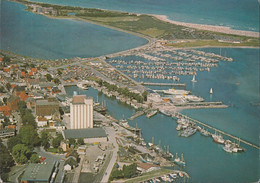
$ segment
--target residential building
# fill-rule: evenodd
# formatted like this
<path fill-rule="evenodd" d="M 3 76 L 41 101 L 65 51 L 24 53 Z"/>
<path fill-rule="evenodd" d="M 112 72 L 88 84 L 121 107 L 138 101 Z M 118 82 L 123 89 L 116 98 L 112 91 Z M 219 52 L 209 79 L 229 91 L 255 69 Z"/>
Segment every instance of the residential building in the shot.
<path fill-rule="evenodd" d="M 47 100 L 36 100 L 36 115 L 39 116 L 52 116 L 55 112 L 56 114 L 58 110 L 59 112 L 59 103 L 56 99 L 50 98 Z"/>

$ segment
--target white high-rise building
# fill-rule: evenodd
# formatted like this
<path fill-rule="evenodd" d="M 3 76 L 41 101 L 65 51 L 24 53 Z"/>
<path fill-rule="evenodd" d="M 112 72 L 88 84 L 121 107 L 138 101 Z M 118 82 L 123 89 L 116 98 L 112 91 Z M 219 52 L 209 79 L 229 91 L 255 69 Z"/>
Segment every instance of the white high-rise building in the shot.
<path fill-rule="evenodd" d="M 92 98 L 88 98 L 84 95 L 74 95 L 72 101 L 70 105 L 70 125 L 71 129 L 94 128 L 93 127 L 93 100 Z"/>

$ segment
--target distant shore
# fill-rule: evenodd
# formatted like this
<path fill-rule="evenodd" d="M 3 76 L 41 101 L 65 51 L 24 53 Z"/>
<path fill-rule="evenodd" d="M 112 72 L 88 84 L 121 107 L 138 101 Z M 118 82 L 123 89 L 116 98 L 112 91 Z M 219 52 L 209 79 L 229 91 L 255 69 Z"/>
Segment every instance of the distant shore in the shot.
<path fill-rule="evenodd" d="M 158 19 L 162 21 L 174 24 L 197 29 L 210 31 L 223 33 L 230 34 L 239 35 L 241 36 L 254 37 L 258 38 L 259 36 L 259 32 L 248 31 L 238 30 L 234 30 L 229 27 L 221 26 L 210 25 L 200 24 L 188 23 L 176 21 L 171 20 L 165 15 L 155 15 L 151 14 L 149 15 L 153 16 Z"/>

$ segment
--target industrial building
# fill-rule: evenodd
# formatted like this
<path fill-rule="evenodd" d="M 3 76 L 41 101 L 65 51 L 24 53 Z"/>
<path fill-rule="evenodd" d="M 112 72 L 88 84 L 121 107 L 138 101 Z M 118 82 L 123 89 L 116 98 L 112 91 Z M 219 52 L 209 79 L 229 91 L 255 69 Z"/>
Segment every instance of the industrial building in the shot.
<path fill-rule="evenodd" d="M 107 135 L 104 129 L 102 128 L 88 128 L 86 129 L 70 129 L 62 131 L 63 138 L 66 139 L 72 138 L 74 139 L 78 139 L 82 138 L 84 141 L 84 143 L 88 143 L 103 142 L 107 142 Z"/>
<path fill-rule="evenodd" d="M 70 105 L 70 128 L 72 129 L 76 129 L 93 128 L 93 98 L 87 98 L 86 95 L 74 95 L 72 99 L 72 101 Z"/>
<path fill-rule="evenodd" d="M 38 164 L 33 163 L 29 164 L 25 171 L 21 180 L 22 183 L 39 183 L 37 182 L 46 183 L 44 182 L 48 183 L 51 181 L 53 173 L 54 173 L 55 167 L 55 163 L 39 164 Z"/>

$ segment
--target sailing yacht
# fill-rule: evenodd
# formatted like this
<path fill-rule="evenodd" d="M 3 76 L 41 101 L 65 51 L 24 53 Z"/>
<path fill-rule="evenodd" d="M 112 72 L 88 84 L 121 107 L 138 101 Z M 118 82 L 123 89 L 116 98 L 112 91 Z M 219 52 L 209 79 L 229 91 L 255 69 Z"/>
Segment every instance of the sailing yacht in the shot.
<path fill-rule="evenodd" d="M 213 88 L 210 89 L 210 94 L 213 94 Z"/>
<path fill-rule="evenodd" d="M 197 82 L 195 78 L 195 75 L 193 75 L 193 79 L 190 81 L 194 82 Z"/>

